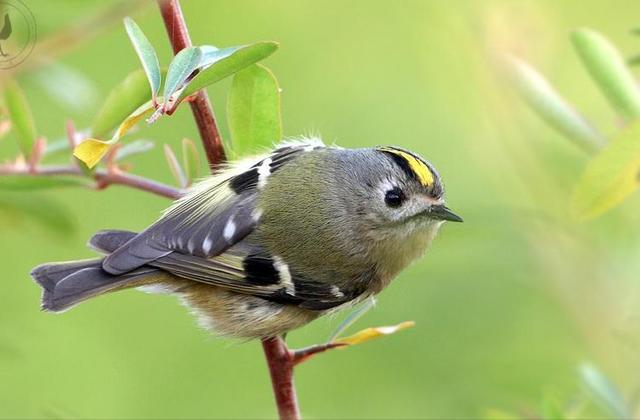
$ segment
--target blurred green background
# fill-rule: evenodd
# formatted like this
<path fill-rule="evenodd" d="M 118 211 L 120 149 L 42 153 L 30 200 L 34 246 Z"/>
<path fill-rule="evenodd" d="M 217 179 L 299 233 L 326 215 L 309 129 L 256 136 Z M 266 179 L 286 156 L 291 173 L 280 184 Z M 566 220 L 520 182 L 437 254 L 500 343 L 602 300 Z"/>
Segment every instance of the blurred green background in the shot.
<path fill-rule="evenodd" d="M 588 157 L 545 125 L 512 93 L 494 64 L 499 53 L 514 53 L 533 64 L 608 135 L 616 130 L 618 121 L 580 64 L 568 40 L 569 30 L 586 25 L 605 33 L 627 56 L 640 51 L 640 39 L 628 33 L 639 22 L 640 3 L 633 1 L 296 1 L 184 1 L 182 5 L 194 43 L 227 46 L 262 40 L 280 41 L 280 50 L 266 61 L 283 87 L 284 135 L 319 134 L 328 142 L 350 147 L 394 144 L 413 149 L 433 162 L 446 182 L 448 204 L 466 219 L 463 225 L 446 225 L 427 256 L 407 270 L 379 297 L 379 305 L 358 322 L 354 329 L 416 320 L 417 326 L 391 337 L 318 357 L 296 370 L 296 381 L 303 415 L 308 418 L 445 418 L 482 417 L 495 410 L 533 416 L 550 396 L 563 403 L 582 398 L 577 369 L 585 360 L 598 366 L 631 401 L 638 390 L 640 327 L 638 267 L 640 202 L 636 197 L 591 223 L 576 224 L 567 217 L 568 196 Z M 169 201 L 117 185 L 101 192 L 78 189 L 7 195 L 12 200 L 57 202 L 71 218 L 73 231 L 50 229 L 32 218 L 0 210 L 0 418 L 260 418 L 276 416 L 268 376 L 259 342 L 242 343 L 208 337 L 174 298 L 127 291 L 102 297 L 58 316 L 39 311 L 40 290 L 27 275 L 32 267 L 43 262 L 93 256 L 84 243 L 96 230 L 110 228 L 141 230 L 155 219 Z M 60 104 L 42 87 L 48 71 L 20 78 L 33 110 L 39 132 L 51 139 L 63 138 L 66 119 L 72 118 L 78 127 L 88 126 L 111 87 L 140 65 L 120 22 L 59 59 L 89 79 L 80 107 Z M 129 137 L 154 139 L 159 147 L 133 160 L 134 172 L 172 184 L 160 145 L 166 143 L 178 148 L 182 138 L 199 139 L 188 106 Z M 103 2 L 23 0 L 35 14 L 41 40 L 103 7 Z M 167 63 L 172 55 L 156 5 L 152 3 L 133 14 L 160 54 L 160 63 Z M 324 341 L 340 319 L 323 319 L 289 335 L 288 342 L 297 347 Z M 209 89 L 220 125 L 226 135 L 225 103 L 229 80 Z M 17 152 L 9 136 L 0 141 L 0 157 L 4 160 Z M 591 416 L 606 415 L 594 407 L 586 407 Z"/>

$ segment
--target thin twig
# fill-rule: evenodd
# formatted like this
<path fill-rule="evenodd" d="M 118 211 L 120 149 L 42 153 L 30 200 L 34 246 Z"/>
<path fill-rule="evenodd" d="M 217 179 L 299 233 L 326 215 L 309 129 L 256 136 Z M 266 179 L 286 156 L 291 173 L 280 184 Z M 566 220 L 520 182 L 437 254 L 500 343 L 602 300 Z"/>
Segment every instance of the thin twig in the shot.
<path fill-rule="evenodd" d="M 190 102 L 190 106 L 198 128 L 209 164 L 212 169 L 218 165 L 226 159 L 222 139 L 217 126 L 212 108 L 206 91 L 201 90 L 196 93 L 194 97 Z M 174 53 L 176 54 L 183 49 L 192 45 L 180 6 L 178 0 L 159 0 L 160 9 L 165 25 Z"/>
<path fill-rule="evenodd" d="M 294 366 L 306 361 L 317 354 L 322 353 L 326 351 L 331 350 L 336 348 L 348 346 L 349 345 L 345 343 L 333 342 L 328 343 L 319 344 L 291 351 L 293 359 Z"/>
<path fill-rule="evenodd" d="M 183 196 L 184 191 L 143 177 L 119 171 L 109 171 L 100 169 L 95 171 L 93 178 L 96 182 L 97 189 L 103 189 L 111 185 L 121 185 L 148 192 L 172 199 L 177 199 Z M 61 176 L 71 176 L 86 177 L 82 170 L 75 166 L 57 166 L 53 165 L 39 166 L 31 169 L 27 166 L 5 165 L 0 165 L 0 175 L 37 176 L 48 176 L 52 177 Z"/>

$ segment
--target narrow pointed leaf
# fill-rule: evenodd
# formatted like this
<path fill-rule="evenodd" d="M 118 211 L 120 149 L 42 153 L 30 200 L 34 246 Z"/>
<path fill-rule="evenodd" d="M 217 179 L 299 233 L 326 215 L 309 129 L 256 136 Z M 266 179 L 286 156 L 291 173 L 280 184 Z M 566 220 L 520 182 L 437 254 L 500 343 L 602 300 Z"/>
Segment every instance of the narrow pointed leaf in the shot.
<path fill-rule="evenodd" d="M 180 51 L 173 59 L 167 72 L 167 76 L 164 89 L 164 95 L 165 100 L 169 100 L 172 95 L 181 88 L 187 79 L 199 66 L 202 55 L 202 51 L 197 47 L 189 47 Z"/>
<path fill-rule="evenodd" d="M 48 64 L 34 73 L 25 75 L 28 79 L 33 81 L 38 84 L 41 89 L 46 92 L 59 103 L 76 111 L 85 111 L 96 103 L 99 98 L 99 94 L 96 84 L 89 76 L 78 69 L 58 62 Z"/>
<path fill-rule="evenodd" d="M 587 389 L 599 405 L 615 418 L 622 419 L 630 419 L 634 417 L 624 399 L 615 385 L 595 367 L 589 364 L 585 364 L 580 367 L 580 375 L 583 383 Z"/>
<path fill-rule="evenodd" d="M 124 145 L 118 149 L 115 156 L 115 160 L 119 161 L 127 157 L 133 156 L 139 154 L 145 153 L 153 149 L 155 145 L 152 141 L 148 140 L 136 140 L 132 142 Z"/>
<path fill-rule="evenodd" d="M 278 44 L 274 42 L 260 42 L 239 47 L 228 56 L 220 59 L 213 64 L 199 72 L 188 84 L 180 94 L 177 102 L 183 101 L 183 99 L 199 90 L 217 82 L 241 70 L 266 58 L 275 52 L 278 48 Z"/>
<path fill-rule="evenodd" d="M 151 89 L 152 98 L 155 99 L 160 89 L 161 81 L 161 73 L 158 58 L 154 48 L 135 21 L 127 16 L 124 20 L 126 31 L 140 60 L 143 67 Z"/>
<path fill-rule="evenodd" d="M 353 311 L 340 323 L 329 337 L 328 342 L 332 342 L 341 334 L 348 328 L 352 325 L 368 311 L 375 306 L 376 301 L 374 297 L 370 297 L 363 302 L 360 306 Z"/>
<path fill-rule="evenodd" d="M 346 337 L 336 339 L 333 343 L 340 343 L 350 345 L 358 344 L 392 334 L 398 331 L 411 327 L 416 324 L 412 321 L 406 321 L 394 326 L 388 326 L 369 328 L 360 331 L 353 335 Z"/>
<path fill-rule="evenodd" d="M 148 82 L 145 74 L 143 70 L 136 70 L 128 75 L 121 83 L 112 90 L 92 124 L 91 129 L 91 135 L 95 137 L 102 138 L 106 136 L 132 113 L 142 105 L 151 99 L 149 93 Z M 164 74 L 163 69 L 160 74 Z"/>
<path fill-rule="evenodd" d="M 69 176 L 56 176 L 34 175 L 6 175 L 1 177 L 0 184 L 0 190 L 9 191 L 29 191 L 70 187 L 84 187 L 92 185 L 89 179 Z"/>
<path fill-rule="evenodd" d="M 164 147 L 164 151 L 166 160 L 172 174 L 178 185 L 182 188 L 187 187 L 187 180 L 183 170 L 180 166 L 174 152 L 169 145 L 165 144 Z"/>
<path fill-rule="evenodd" d="M 196 147 L 193 141 L 189 139 L 184 138 L 182 141 L 182 149 L 183 165 L 188 182 L 188 185 L 191 185 L 200 175 L 200 160 L 198 152 Z"/>
<path fill-rule="evenodd" d="M 31 152 L 37 134 L 35 125 L 31 110 L 24 94 L 22 90 L 15 81 L 10 80 L 5 83 L 4 90 L 5 102 L 11 122 L 13 131 L 18 142 L 19 147 L 23 154 L 28 157 Z"/>
<path fill-rule="evenodd" d="M 508 57 L 513 83 L 519 94 L 535 112 L 551 126 L 579 146 L 587 151 L 592 152 L 604 145 L 604 139 L 549 83 L 545 78 L 526 62 L 514 57 Z"/>
<path fill-rule="evenodd" d="M 270 146 L 280 141 L 282 136 L 280 88 L 272 72 L 264 66 L 258 65 L 253 65 L 235 74 L 229 95 L 227 112 L 233 145 L 233 150 L 236 154 L 241 155 L 251 150 L 256 150 L 262 146 Z"/>
<path fill-rule="evenodd" d="M 640 184 L 640 120 L 628 125 L 612 140 L 608 146 L 588 163 L 573 192 L 571 206 L 571 212 L 578 220 L 586 220 L 596 217 L 619 204 L 637 189 Z"/>
<path fill-rule="evenodd" d="M 42 194 L 35 196 L 31 194 L 3 192 L 0 196 L 0 225 L 7 228 L 15 228 L 24 219 L 36 220 L 46 227 L 57 233 L 67 234 L 75 228 L 74 221 L 71 216 L 71 212 L 56 201 L 51 200 Z"/>
<path fill-rule="evenodd" d="M 215 63 L 219 61 L 228 57 L 243 47 L 241 46 L 229 47 L 221 49 L 211 46 L 205 45 L 197 47 L 202 51 L 201 61 L 198 67 L 202 70 Z"/>
<path fill-rule="evenodd" d="M 603 36 L 598 32 L 588 29 L 580 29 L 573 32 L 571 36 L 574 46 L 590 74 L 610 103 L 624 119 L 629 120 L 640 117 L 640 90 L 635 79 L 617 49 Z"/>

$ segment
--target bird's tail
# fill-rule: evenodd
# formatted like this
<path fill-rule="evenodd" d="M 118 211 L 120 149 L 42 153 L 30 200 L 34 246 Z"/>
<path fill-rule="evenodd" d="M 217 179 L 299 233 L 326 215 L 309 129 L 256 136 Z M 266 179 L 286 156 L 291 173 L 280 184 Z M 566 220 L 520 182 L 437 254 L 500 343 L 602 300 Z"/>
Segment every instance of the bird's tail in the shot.
<path fill-rule="evenodd" d="M 150 267 L 143 267 L 121 275 L 111 275 L 102 269 L 103 258 L 98 258 L 87 260 L 43 264 L 33 269 L 30 276 L 43 288 L 42 305 L 43 310 L 55 312 L 63 311 L 87 299 L 107 292 L 138 285 L 143 278 L 158 272 L 158 270 Z M 89 243 L 93 248 L 107 254 L 116 249 L 136 235 L 132 232 L 118 231 L 102 231 L 93 236 Z"/>

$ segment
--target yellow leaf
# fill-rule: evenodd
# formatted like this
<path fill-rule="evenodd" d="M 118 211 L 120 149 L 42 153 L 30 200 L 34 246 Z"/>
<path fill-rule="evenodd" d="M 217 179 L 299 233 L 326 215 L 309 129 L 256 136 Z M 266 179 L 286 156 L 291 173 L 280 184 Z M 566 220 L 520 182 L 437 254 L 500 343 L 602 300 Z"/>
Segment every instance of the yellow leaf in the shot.
<path fill-rule="evenodd" d="M 139 122 L 154 111 L 154 107 L 148 102 L 139 108 L 126 119 L 121 123 L 111 141 L 116 141 L 123 136 L 133 127 Z"/>
<path fill-rule="evenodd" d="M 371 327 L 360 331 L 350 336 L 336 339 L 333 343 L 339 343 L 349 345 L 353 345 L 358 344 L 387 335 L 389 335 L 401 330 L 414 326 L 416 322 L 410 321 L 406 321 L 394 326 Z"/>
<path fill-rule="evenodd" d="M 99 162 L 109 149 L 111 145 L 109 142 L 100 141 L 96 139 L 88 138 L 77 146 L 72 154 L 85 163 L 89 168 L 93 168 Z"/>
<path fill-rule="evenodd" d="M 640 184 L 639 176 L 640 172 L 640 121 L 635 121 L 624 128 L 613 138 L 608 146 L 588 163 L 574 190 L 571 205 L 571 213 L 578 219 L 583 221 L 593 218 L 618 205 L 636 190 Z"/>

